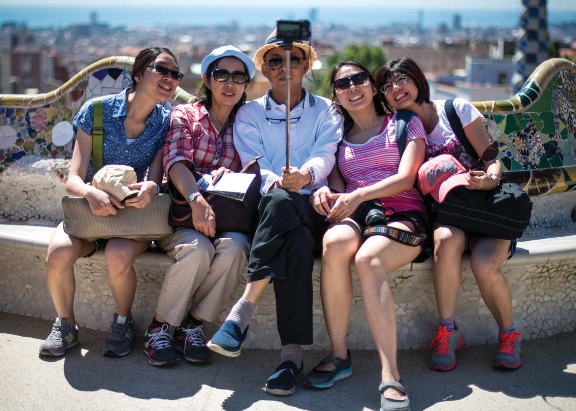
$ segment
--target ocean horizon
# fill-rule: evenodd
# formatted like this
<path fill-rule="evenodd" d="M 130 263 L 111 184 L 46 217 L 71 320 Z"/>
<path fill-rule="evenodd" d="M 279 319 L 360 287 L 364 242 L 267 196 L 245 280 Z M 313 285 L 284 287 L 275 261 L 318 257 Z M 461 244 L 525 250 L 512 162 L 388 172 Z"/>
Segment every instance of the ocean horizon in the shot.
<path fill-rule="evenodd" d="M 188 6 L 175 8 L 162 6 L 152 7 L 103 7 L 99 8 L 82 6 L 72 8 L 66 7 L 4 7 L 0 6 L 0 24 L 12 22 L 25 23 L 31 28 L 61 28 L 73 24 L 89 24 L 92 11 L 97 13 L 97 21 L 114 27 L 187 26 L 206 26 L 234 24 L 241 27 L 272 26 L 277 19 L 308 19 L 320 23 L 353 26 L 389 26 L 395 24 L 417 24 L 421 12 L 422 27 L 437 27 L 442 24 L 452 27 L 454 15 L 460 14 L 463 27 L 495 27 L 510 28 L 517 27 L 520 19 L 520 10 L 488 10 L 484 9 L 472 10 L 462 10 L 414 9 L 408 10 L 376 8 L 265 8 L 250 7 L 240 8 L 225 7 L 219 10 L 213 8 Z M 576 11 L 548 10 L 548 24 L 576 22 Z"/>

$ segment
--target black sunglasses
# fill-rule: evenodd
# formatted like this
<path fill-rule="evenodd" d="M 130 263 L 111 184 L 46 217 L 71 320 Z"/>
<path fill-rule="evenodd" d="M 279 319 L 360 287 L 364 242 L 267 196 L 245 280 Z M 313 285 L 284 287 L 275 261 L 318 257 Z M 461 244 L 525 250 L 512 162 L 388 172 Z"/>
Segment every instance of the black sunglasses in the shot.
<path fill-rule="evenodd" d="M 231 73 L 227 70 L 223 69 L 214 69 L 211 74 L 215 81 L 220 82 L 227 82 L 230 77 L 232 77 L 232 81 L 237 84 L 244 84 L 249 81 L 249 77 L 247 73 L 240 71 L 235 71 Z"/>
<path fill-rule="evenodd" d="M 494 160 L 498 156 L 499 150 L 499 145 L 497 141 L 493 141 L 485 150 L 482 155 L 471 168 L 473 170 L 479 170 L 484 169 L 484 162 L 488 162 Z"/>
<path fill-rule="evenodd" d="M 171 70 L 168 68 L 164 66 L 156 64 L 152 65 L 148 65 L 147 67 L 153 68 L 157 73 L 163 76 L 168 76 L 169 74 L 172 78 L 172 79 L 180 81 L 183 77 L 185 75 L 181 72 L 176 70 Z"/>
<path fill-rule="evenodd" d="M 279 119 L 275 118 L 271 118 L 267 116 L 266 115 L 266 120 L 271 124 L 279 124 L 283 122 L 286 122 L 286 118 L 281 118 Z M 289 120 L 289 124 L 293 124 L 298 123 L 302 115 L 304 108 L 304 98 L 302 101 L 302 111 L 299 117 L 290 117 Z"/>
<path fill-rule="evenodd" d="M 347 91 L 351 86 L 351 82 L 355 86 L 359 87 L 365 84 L 369 79 L 369 74 L 365 72 L 361 72 L 355 74 L 350 77 L 336 79 L 332 84 L 334 89 L 340 91 Z"/>
<path fill-rule="evenodd" d="M 284 59 L 280 57 L 276 57 L 272 58 L 268 61 L 263 64 L 268 65 L 271 70 L 277 70 L 281 68 L 284 64 Z M 291 56 L 290 59 L 290 67 L 293 68 L 297 68 L 301 66 L 302 61 L 306 60 L 306 58 L 301 58 L 297 56 Z"/>

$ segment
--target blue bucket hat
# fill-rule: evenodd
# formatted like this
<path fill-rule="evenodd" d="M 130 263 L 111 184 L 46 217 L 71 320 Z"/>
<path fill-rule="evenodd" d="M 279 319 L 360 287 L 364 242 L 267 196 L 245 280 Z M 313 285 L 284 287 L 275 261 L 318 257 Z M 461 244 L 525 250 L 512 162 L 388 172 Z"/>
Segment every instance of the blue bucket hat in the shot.
<path fill-rule="evenodd" d="M 251 59 L 245 54 L 235 47 L 230 45 L 226 45 L 215 49 L 202 60 L 201 67 L 201 74 L 203 75 L 207 74 L 208 67 L 216 60 L 225 57 L 235 57 L 242 61 L 245 65 L 248 70 L 249 77 L 253 78 L 255 71 L 255 66 Z"/>

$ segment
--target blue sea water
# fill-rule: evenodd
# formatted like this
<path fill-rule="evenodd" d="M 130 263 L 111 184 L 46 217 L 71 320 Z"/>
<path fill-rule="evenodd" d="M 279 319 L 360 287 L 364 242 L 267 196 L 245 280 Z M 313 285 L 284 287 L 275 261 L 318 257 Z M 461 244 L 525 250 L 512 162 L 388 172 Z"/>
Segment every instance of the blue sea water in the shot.
<path fill-rule="evenodd" d="M 243 27 L 270 25 L 278 19 L 293 19 L 312 18 L 311 9 L 301 8 L 282 8 L 224 7 L 220 9 L 194 6 L 172 7 L 163 4 L 157 7 L 102 7 L 98 9 L 82 6 L 73 8 L 65 7 L 0 7 L 0 24 L 8 22 L 26 23 L 30 28 L 55 27 L 65 27 L 71 24 L 87 24 L 90 20 L 91 12 L 97 12 L 97 22 L 106 23 L 113 27 L 120 26 L 164 26 L 168 25 L 189 26 L 206 26 L 235 23 Z M 518 25 L 520 14 L 520 7 L 516 10 L 447 10 L 427 9 L 423 10 L 411 9 L 357 8 L 316 8 L 315 13 L 317 22 L 340 24 L 354 26 L 382 26 L 397 23 L 410 24 L 418 22 L 420 12 L 423 27 L 435 27 L 443 23 L 452 26 L 453 14 L 460 13 L 463 26 L 498 27 L 514 27 Z M 550 24 L 565 22 L 576 22 L 576 11 L 553 10 L 548 12 L 548 20 Z"/>

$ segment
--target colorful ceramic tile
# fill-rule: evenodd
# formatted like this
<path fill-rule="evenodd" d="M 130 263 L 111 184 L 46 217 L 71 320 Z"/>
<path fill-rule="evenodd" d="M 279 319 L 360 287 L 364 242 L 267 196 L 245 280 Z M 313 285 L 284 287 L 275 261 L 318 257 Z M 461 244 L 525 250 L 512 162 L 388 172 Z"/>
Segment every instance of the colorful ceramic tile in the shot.
<path fill-rule="evenodd" d="M 5 126 L 0 126 L 0 149 L 6 150 L 13 146 L 18 138 L 17 132 L 14 127 L 7 125 L 3 125 Z"/>
<path fill-rule="evenodd" d="M 74 134 L 72 125 L 68 122 L 60 122 L 53 127 L 52 134 L 52 141 L 54 145 L 60 146 L 64 146 L 72 139 Z"/>

